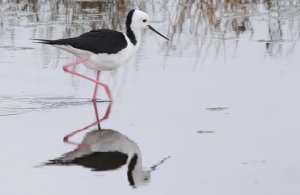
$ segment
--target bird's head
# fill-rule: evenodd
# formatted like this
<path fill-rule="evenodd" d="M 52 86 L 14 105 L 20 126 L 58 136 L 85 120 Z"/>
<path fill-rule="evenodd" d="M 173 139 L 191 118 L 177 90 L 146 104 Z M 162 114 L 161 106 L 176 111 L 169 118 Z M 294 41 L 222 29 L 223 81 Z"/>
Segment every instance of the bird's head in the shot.
<path fill-rule="evenodd" d="M 138 10 L 131 10 L 128 14 L 127 18 L 126 23 L 127 28 L 131 28 L 134 32 L 136 30 L 140 31 L 148 28 L 161 36 L 168 40 L 168 38 L 163 35 L 156 30 L 150 25 L 149 18 L 148 14 L 142 11 Z"/>

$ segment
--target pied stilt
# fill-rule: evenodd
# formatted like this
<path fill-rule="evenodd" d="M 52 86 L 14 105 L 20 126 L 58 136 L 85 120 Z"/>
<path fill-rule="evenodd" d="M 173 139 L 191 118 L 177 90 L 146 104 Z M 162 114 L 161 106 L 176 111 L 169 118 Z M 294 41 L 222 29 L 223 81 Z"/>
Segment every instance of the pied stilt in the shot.
<path fill-rule="evenodd" d="M 133 187 L 137 187 L 141 185 L 146 184 L 150 182 L 151 172 L 153 171 L 166 160 L 170 158 L 169 156 L 163 159 L 149 168 L 144 168 L 142 165 L 142 155 L 138 145 L 134 141 L 130 139 L 125 135 L 117 131 L 109 129 L 105 129 L 99 130 L 97 129 L 87 133 L 84 137 L 82 142 L 78 146 L 75 150 L 64 154 L 60 157 L 50 160 L 42 165 L 79 165 L 84 167 L 89 168 L 94 171 L 100 171 L 115 170 L 127 164 L 127 177 L 129 184 Z M 82 146 L 90 146 L 88 147 L 80 147 Z"/>
<path fill-rule="evenodd" d="M 121 32 L 108 29 L 100 29 L 91 31 L 83 34 L 78 37 L 54 40 L 36 39 L 40 43 L 52 45 L 59 48 L 67 51 L 77 56 L 80 60 L 64 65 L 63 70 L 68 73 L 84 78 L 95 83 L 95 86 L 92 100 L 96 102 L 97 91 L 98 85 L 101 85 L 105 90 L 110 100 L 112 100 L 111 93 L 107 85 L 99 81 L 100 71 L 109 71 L 114 70 L 127 61 L 132 56 L 136 53 L 140 46 L 141 42 L 141 37 L 142 31 L 148 28 L 168 40 L 168 38 L 156 31 L 149 23 L 149 17 L 146 13 L 139 10 L 132 10 L 127 14 L 126 25 L 126 33 Z M 86 67 L 97 71 L 96 79 L 91 78 L 69 69 L 71 67 L 79 64 L 83 63 Z"/>
<path fill-rule="evenodd" d="M 156 170 L 158 166 L 164 163 L 170 156 L 166 157 L 150 167 L 145 169 L 142 165 L 142 155 L 137 143 L 130 139 L 125 135 L 115 130 L 107 129 L 96 129 L 86 133 L 81 143 L 75 142 L 68 140 L 73 136 L 94 126 L 109 118 L 109 115 L 111 111 L 111 104 L 110 102 L 103 117 L 99 120 L 97 107 L 95 109 L 97 121 L 79 130 L 74 131 L 64 137 L 64 142 L 70 144 L 76 145 L 77 149 L 64 154 L 60 157 L 48 161 L 39 166 L 50 165 L 79 165 L 88 168 L 94 171 L 100 171 L 115 170 L 127 164 L 127 178 L 131 186 L 134 187 L 149 183 L 151 174 L 151 172 Z M 93 102 L 93 106 L 96 107 L 96 102 Z"/>

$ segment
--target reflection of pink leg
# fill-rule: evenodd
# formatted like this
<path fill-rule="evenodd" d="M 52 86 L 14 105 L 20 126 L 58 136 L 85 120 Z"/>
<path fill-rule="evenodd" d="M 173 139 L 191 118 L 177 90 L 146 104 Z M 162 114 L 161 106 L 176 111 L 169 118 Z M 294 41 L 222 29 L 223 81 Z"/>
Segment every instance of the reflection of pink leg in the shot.
<path fill-rule="evenodd" d="M 110 92 L 109 88 L 106 84 L 99 82 L 99 77 L 100 71 L 97 71 L 97 80 L 91 78 L 84 75 L 71 70 L 69 68 L 73 66 L 77 65 L 81 63 L 84 63 L 90 59 L 90 56 L 86 56 L 81 59 L 77 61 L 64 65 L 63 68 L 64 71 L 73 75 L 75 75 L 88 80 L 100 85 L 104 88 L 109 98 L 109 100 L 112 100 L 111 92 Z M 95 97 L 96 99 L 96 94 L 97 90 L 95 85 L 94 95 L 93 96 L 93 102 Z"/>
<path fill-rule="evenodd" d="M 97 84 L 96 82 L 93 95 L 92 102 L 93 100 L 93 104 L 96 100 L 97 93 L 98 85 L 99 80 L 100 72 L 101 71 L 97 70 L 97 74 L 96 78 Z"/>
<path fill-rule="evenodd" d="M 96 101 L 93 101 L 93 105 L 95 113 L 96 119 L 96 121 L 98 125 L 98 130 L 101 130 L 100 122 L 99 118 L 97 105 Z"/>
<path fill-rule="evenodd" d="M 98 121 L 101 122 L 109 118 L 109 117 L 111 110 L 112 103 L 109 103 L 109 106 L 108 106 L 104 116 Z"/>
<path fill-rule="evenodd" d="M 90 145 L 86 144 L 79 144 L 75 142 L 71 141 L 68 139 L 76 134 L 88 129 L 98 124 L 99 125 L 98 128 L 100 131 L 101 129 L 101 128 L 99 129 L 100 123 L 101 122 L 109 118 L 110 113 L 111 111 L 111 107 L 112 103 L 108 104 L 110 105 L 108 106 L 104 116 L 100 119 L 99 119 L 97 107 L 96 102 L 93 102 L 93 104 L 96 114 L 97 121 L 81 129 L 74 131 L 69 134 L 66 135 L 63 139 L 63 140 L 65 143 L 75 145 L 79 147 L 80 148 L 86 149 L 90 149 Z"/>
<path fill-rule="evenodd" d="M 88 144 L 79 144 L 75 142 L 71 141 L 69 141 L 69 138 L 75 135 L 76 134 L 88 129 L 89 128 L 99 123 L 98 121 L 95 122 L 81 129 L 74 131 L 67 135 L 63 138 L 64 143 L 66 143 L 78 146 L 79 148 L 86 149 L 90 150 L 90 145 Z"/>

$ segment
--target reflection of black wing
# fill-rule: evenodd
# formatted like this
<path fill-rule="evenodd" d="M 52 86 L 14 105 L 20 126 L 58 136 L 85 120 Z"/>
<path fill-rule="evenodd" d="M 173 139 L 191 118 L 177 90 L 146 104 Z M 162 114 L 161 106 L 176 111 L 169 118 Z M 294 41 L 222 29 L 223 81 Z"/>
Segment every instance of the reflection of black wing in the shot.
<path fill-rule="evenodd" d="M 79 157 L 69 161 L 63 161 L 58 159 L 54 160 L 51 160 L 44 165 L 79 165 L 87 168 L 91 168 L 94 171 L 101 171 L 117 169 L 126 164 L 128 157 L 128 155 L 120 152 L 95 152 Z"/>
<path fill-rule="evenodd" d="M 117 31 L 106 29 L 99 29 L 97 30 L 93 30 L 89 32 L 83 34 L 78 37 L 71 38 L 65 39 L 52 40 L 40 39 L 33 39 L 35 40 L 42 41 L 39 43 L 54 45 L 69 45 L 75 48 L 90 51 L 97 54 L 102 53 L 110 54 L 114 54 L 125 48 L 127 46 L 127 42 L 125 37 L 123 33 Z"/>

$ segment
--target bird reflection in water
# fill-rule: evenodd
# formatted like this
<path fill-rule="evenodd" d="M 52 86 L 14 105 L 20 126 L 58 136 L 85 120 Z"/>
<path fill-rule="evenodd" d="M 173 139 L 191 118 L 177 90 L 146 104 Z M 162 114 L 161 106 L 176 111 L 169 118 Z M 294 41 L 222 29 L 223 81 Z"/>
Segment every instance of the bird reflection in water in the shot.
<path fill-rule="evenodd" d="M 81 129 L 72 132 L 64 137 L 64 142 L 70 144 L 77 145 L 76 149 L 70 152 L 64 154 L 58 158 L 50 160 L 43 165 L 78 165 L 89 168 L 93 171 L 106 171 L 118 169 L 127 164 L 127 178 L 131 187 L 137 187 L 149 183 L 150 181 L 151 172 L 153 171 L 166 160 L 171 157 L 168 156 L 149 168 L 145 169 L 142 166 L 142 156 L 138 145 L 132 140 L 125 135 L 115 130 L 109 129 L 101 129 L 100 123 L 104 120 L 108 119 L 111 111 L 112 104 L 110 102 L 104 115 L 100 120 L 98 113 L 96 102 L 93 103 L 97 121 Z M 81 143 L 77 143 L 69 140 L 74 135 L 90 128 L 97 125 L 97 128 L 91 131 L 86 133 Z"/>

